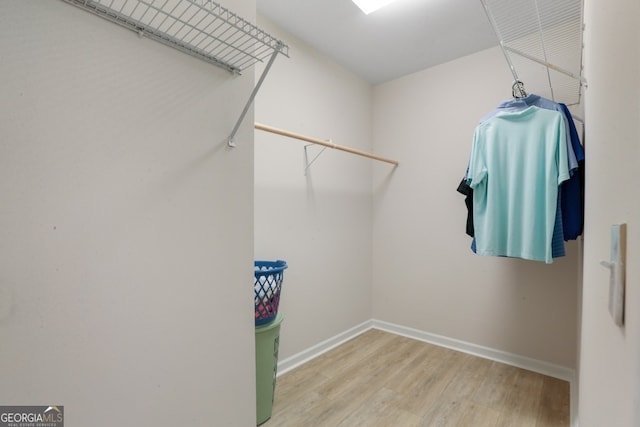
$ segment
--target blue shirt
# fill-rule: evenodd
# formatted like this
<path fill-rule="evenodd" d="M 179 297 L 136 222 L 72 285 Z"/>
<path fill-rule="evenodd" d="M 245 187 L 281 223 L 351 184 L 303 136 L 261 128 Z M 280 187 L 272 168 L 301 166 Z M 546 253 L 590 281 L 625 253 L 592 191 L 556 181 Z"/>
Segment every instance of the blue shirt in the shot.
<path fill-rule="evenodd" d="M 575 124 L 572 116 L 566 105 L 559 104 L 568 121 L 569 127 L 569 137 L 578 162 L 578 172 L 571 175 L 570 179 L 562 184 L 561 189 L 561 204 L 563 223 L 563 232 L 564 240 L 574 240 L 582 234 L 584 222 L 584 178 L 585 156 L 584 150 L 581 144 Z"/>

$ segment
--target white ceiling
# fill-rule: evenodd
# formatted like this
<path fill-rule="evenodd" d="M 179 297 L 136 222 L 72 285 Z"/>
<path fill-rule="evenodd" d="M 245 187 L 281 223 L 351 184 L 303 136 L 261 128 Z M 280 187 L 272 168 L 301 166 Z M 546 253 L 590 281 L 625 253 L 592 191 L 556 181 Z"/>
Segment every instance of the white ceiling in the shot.
<path fill-rule="evenodd" d="M 297 37 L 373 84 L 384 82 L 497 45 L 497 38 L 490 25 L 480 0 L 400 0 L 366 16 L 351 0 L 257 0 L 258 12 Z"/>

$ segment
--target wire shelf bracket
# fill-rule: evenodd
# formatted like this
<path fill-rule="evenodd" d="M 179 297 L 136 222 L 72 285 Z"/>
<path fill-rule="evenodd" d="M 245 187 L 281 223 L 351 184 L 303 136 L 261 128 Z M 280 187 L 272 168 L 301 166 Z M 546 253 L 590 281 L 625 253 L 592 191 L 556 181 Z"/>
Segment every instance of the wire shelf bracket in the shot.
<path fill-rule="evenodd" d="M 268 59 L 268 63 L 262 74 L 229 138 L 229 146 L 235 146 L 233 140 L 238 129 L 256 95 L 259 88 L 278 54 L 288 57 L 288 46 L 282 41 L 275 38 L 212 0 L 61 0 L 135 32 L 140 36 L 149 38 L 228 71 L 233 74 L 238 75 L 258 62 L 263 62 Z"/>
<path fill-rule="evenodd" d="M 523 59 L 543 66 L 543 71 L 537 80 L 546 80 L 548 85 L 546 95 L 552 100 L 570 105 L 580 104 L 581 98 L 581 89 L 587 83 L 582 74 L 583 28 L 583 0 L 480 0 L 489 21 L 498 39 L 499 45 L 510 69 L 514 82 L 522 82 L 521 76 L 516 71 L 515 62 Z M 527 66 L 528 77 L 535 77 L 536 71 L 530 71 Z"/>
<path fill-rule="evenodd" d="M 278 47 L 272 54 L 252 92 L 245 106 L 228 139 L 228 144 L 231 148 L 236 146 L 235 140 L 235 136 L 250 107 L 252 104 L 264 80 L 275 60 L 280 50 Z"/>

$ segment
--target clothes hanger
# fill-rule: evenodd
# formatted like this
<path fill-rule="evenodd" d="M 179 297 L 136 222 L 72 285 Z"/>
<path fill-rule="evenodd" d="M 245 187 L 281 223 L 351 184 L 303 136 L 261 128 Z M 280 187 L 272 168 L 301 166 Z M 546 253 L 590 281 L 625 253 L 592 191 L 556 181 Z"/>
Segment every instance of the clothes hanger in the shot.
<path fill-rule="evenodd" d="M 512 85 L 512 95 L 513 97 L 518 99 L 520 98 L 524 98 L 528 96 L 524 88 L 524 84 L 523 82 L 519 80 L 515 80 Z"/>

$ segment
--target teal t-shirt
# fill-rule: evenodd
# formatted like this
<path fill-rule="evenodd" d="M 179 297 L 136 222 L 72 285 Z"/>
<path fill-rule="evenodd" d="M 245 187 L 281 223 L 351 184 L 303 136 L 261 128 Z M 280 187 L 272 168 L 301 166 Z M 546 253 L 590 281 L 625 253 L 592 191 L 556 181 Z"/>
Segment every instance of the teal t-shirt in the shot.
<path fill-rule="evenodd" d="M 552 250 L 551 245 L 557 205 L 558 185 L 569 178 L 565 128 L 561 112 L 532 107 L 516 112 L 501 112 L 477 126 L 474 134 L 468 176 L 471 186 L 474 190 L 474 220 L 476 244 L 476 253 L 480 255 L 515 257 L 552 263 Z"/>

